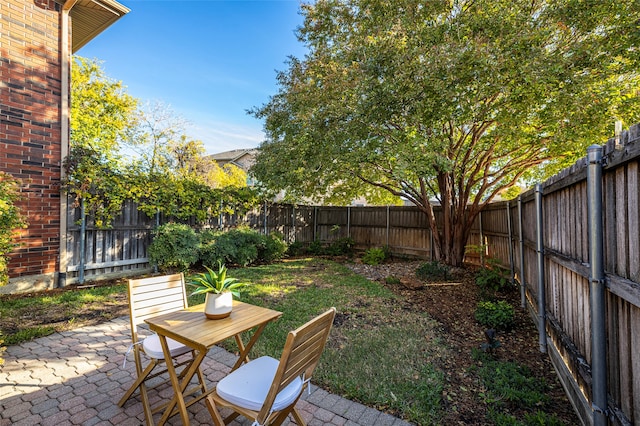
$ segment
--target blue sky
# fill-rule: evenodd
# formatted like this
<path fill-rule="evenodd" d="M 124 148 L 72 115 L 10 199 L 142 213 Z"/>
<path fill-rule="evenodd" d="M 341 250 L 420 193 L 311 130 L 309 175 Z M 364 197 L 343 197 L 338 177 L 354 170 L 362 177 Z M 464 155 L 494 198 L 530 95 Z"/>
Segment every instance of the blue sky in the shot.
<path fill-rule="evenodd" d="M 184 0 L 178 1 L 156 0 L 118 0 L 131 11 L 77 52 L 78 55 L 103 61 L 102 68 L 110 78 L 122 81 L 128 93 L 144 102 L 162 102 L 178 115 L 189 122 L 186 132 L 190 138 L 202 140 L 208 154 L 234 149 L 257 147 L 264 139 L 262 122 L 247 114 L 245 110 L 264 104 L 277 91 L 276 70 L 285 70 L 288 56 L 302 57 L 305 51 L 304 46 L 296 39 L 295 31 L 302 23 L 302 17 L 299 13 L 300 0 L 256 0 L 252 1 L 234 0 Z"/>

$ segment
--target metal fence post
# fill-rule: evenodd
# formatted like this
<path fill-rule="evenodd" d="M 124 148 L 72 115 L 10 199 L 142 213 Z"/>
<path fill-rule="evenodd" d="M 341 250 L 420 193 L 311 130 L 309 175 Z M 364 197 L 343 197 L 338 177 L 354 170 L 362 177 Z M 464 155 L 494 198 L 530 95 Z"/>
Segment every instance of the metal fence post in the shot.
<path fill-rule="evenodd" d="M 483 268 L 485 265 L 485 254 L 486 248 L 484 242 L 484 236 L 482 222 L 482 212 L 481 210 L 478 214 L 479 227 L 480 251 L 480 263 Z"/>
<path fill-rule="evenodd" d="M 267 217 L 267 204 L 266 200 L 263 204 L 264 208 L 263 219 L 263 223 L 264 235 L 266 235 L 268 234 Z"/>
<path fill-rule="evenodd" d="M 79 259 L 78 280 L 79 284 L 83 284 L 85 279 L 86 249 L 86 202 L 84 198 L 81 198 L 81 216 L 80 239 L 80 255 Z"/>
<path fill-rule="evenodd" d="M 536 242 L 538 278 L 538 314 L 539 340 L 540 352 L 546 353 L 547 349 L 546 326 L 546 305 L 545 282 L 544 253 L 544 244 L 542 194 L 542 188 L 541 184 L 536 184 L 535 189 L 536 215 Z"/>
<path fill-rule="evenodd" d="M 390 207 L 391 206 L 387 205 L 386 212 L 386 246 L 389 247 L 389 242 L 390 224 Z"/>
<path fill-rule="evenodd" d="M 593 145 L 588 148 L 587 192 L 589 231 L 590 292 L 591 318 L 591 330 L 592 358 L 591 368 L 592 374 L 592 405 L 594 426 L 607 426 L 607 413 L 608 409 L 607 394 L 606 332 L 605 315 L 605 284 L 603 246 L 602 197 L 602 146 Z"/>
<path fill-rule="evenodd" d="M 523 227 L 522 200 L 522 196 L 518 196 L 518 211 L 519 233 L 520 260 L 520 274 L 521 304 L 522 308 L 526 308 L 526 286 L 524 274 L 525 268 L 524 244 Z"/>
<path fill-rule="evenodd" d="M 513 233 L 511 215 L 511 209 L 510 202 L 507 202 L 506 206 L 507 214 L 508 235 L 509 245 L 509 256 L 511 279 L 511 283 L 514 284 L 515 280 L 515 268 L 514 261 L 513 238 Z"/>

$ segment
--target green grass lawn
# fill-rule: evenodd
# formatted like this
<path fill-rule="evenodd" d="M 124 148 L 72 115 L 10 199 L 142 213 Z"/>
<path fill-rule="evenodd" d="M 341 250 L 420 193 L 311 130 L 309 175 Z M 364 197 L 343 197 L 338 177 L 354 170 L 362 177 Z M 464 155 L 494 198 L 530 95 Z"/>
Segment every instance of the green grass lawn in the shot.
<path fill-rule="evenodd" d="M 443 375 L 433 363 L 445 350 L 435 331 L 435 323 L 426 316 L 405 308 L 403 301 L 382 286 L 358 275 L 338 263 L 322 259 L 297 259 L 269 265 L 230 269 L 229 276 L 251 283 L 241 294 L 242 301 L 271 308 L 283 312 L 282 318 L 269 324 L 252 351 L 252 357 L 268 354 L 276 358 L 280 356 L 288 331 L 296 328 L 332 306 L 337 308 L 336 320 L 327 345 L 313 379 L 314 383 L 332 392 L 373 407 L 391 412 L 417 424 L 430 425 L 440 423 Z M 109 315 L 98 310 L 108 304 L 120 304 L 122 308 L 126 308 L 126 284 L 121 284 L 28 297 L 3 299 L 0 305 L 0 326 L 10 324 L 11 332 L 4 328 L 4 345 L 11 345 L 82 325 L 81 312 L 90 312 L 92 319 L 109 320 Z M 189 296 L 189 305 L 204 302 L 204 295 Z M 229 350 L 235 350 L 235 342 L 231 339 L 223 344 Z M 122 310 L 118 315 L 125 315 L 127 310 Z"/>
<path fill-rule="evenodd" d="M 437 424 L 441 413 L 441 403 L 443 374 L 432 363 L 445 350 L 435 331 L 436 324 L 425 315 L 405 309 L 403 302 L 387 289 L 352 272 L 340 264 L 322 259 L 302 259 L 269 265 L 231 270 L 228 275 L 253 284 L 241 294 L 244 301 L 282 311 L 283 315 L 279 320 L 268 325 L 253 351 L 253 357 L 267 354 L 279 358 L 288 331 L 293 329 L 332 306 L 337 307 L 337 314 L 331 336 L 315 374 L 314 382 L 330 391 L 373 407 L 398 413 L 410 421 L 420 424 Z M 232 350 L 233 341 L 225 344 Z M 199 297 L 194 303 L 204 300 Z"/>

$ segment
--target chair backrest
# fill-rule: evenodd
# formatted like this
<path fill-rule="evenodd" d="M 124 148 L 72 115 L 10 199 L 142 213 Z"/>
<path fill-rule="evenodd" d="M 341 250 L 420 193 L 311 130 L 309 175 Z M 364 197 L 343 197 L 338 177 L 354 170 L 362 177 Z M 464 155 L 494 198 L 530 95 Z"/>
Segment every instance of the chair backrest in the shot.
<path fill-rule="evenodd" d="M 317 365 L 325 346 L 335 317 L 336 309 L 332 308 L 301 326 L 295 330 L 289 332 L 280 361 L 279 366 L 264 404 L 258 416 L 257 422 L 261 423 L 269 414 L 272 404 L 279 392 L 295 379 L 303 374 L 304 380 L 310 380 L 314 370 Z"/>
<path fill-rule="evenodd" d="M 130 316 L 133 343 L 137 343 L 137 326 L 147 319 L 158 315 L 183 309 L 187 307 L 187 298 L 183 273 L 168 275 L 137 279 L 130 279 L 128 287 Z"/>

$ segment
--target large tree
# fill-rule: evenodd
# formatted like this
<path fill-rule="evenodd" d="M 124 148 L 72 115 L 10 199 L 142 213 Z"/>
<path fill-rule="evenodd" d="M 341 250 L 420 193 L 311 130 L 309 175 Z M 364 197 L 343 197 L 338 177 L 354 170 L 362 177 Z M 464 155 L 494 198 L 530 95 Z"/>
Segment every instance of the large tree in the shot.
<path fill-rule="evenodd" d="M 71 133 L 69 154 L 64 160 L 65 172 L 62 183 L 64 190 L 75 197 L 76 203 L 84 203 L 87 210 L 93 212 L 98 225 L 106 224 L 120 209 L 122 201 L 129 197 L 129 185 L 124 181 L 121 148 L 123 141 L 136 123 L 138 100 L 129 95 L 121 82 L 110 79 L 104 72 L 99 61 L 75 56 L 71 68 L 71 102 L 70 121 Z"/>
<path fill-rule="evenodd" d="M 640 13 L 634 1 L 581 2 L 577 0 L 531 1 L 468 0 L 464 1 L 384 0 L 320 0 L 303 6 L 304 23 L 298 35 L 309 51 L 303 59 L 290 58 L 288 70 L 278 74 L 279 90 L 267 103 L 251 112 L 264 120 L 267 139 L 262 145 L 253 172 L 258 180 L 272 189 L 282 189 L 297 197 L 322 196 L 326 201 L 346 203 L 357 196 L 382 191 L 410 200 L 424 212 L 433 231 L 436 253 L 443 262 L 460 265 L 473 220 L 484 206 L 504 190 L 529 177 L 540 176 L 541 165 L 548 174 L 584 155 L 585 147 L 612 135 L 615 120 L 631 123 L 638 120 L 638 25 Z M 442 206 L 442 220 L 436 220 L 433 206 L 435 200 Z"/>

